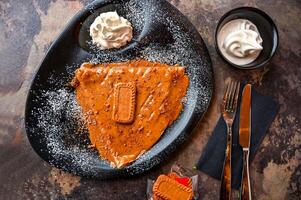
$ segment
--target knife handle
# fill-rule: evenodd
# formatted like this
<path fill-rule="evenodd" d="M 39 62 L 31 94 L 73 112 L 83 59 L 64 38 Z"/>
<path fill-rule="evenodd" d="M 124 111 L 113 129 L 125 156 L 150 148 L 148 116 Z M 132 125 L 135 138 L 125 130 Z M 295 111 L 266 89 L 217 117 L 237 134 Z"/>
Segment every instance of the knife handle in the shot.
<path fill-rule="evenodd" d="M 250 200 L 252 199 L 251 190 L 250 178 L 249 171 L 249 150 L 243 150 L 243 161 L 242 178 L 240 190 L 240 200 Z"/>
<path fill-rule="evenodd" d="M 227 143 L 226 147 L 224 164 L 222 177 L 221 178 L 220 199 L 221 200 L 230 200 L 231 198 L 231 156 L 232 138 L 232 128 L 230 127 L 228 127 L 227 134 Z"/>

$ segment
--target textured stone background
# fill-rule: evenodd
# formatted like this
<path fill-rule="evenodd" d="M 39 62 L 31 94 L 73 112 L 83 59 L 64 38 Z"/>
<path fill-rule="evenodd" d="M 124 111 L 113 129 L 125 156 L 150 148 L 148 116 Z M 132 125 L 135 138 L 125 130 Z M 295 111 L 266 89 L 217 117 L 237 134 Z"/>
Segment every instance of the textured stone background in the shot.
<path fill-rule="evenodd" d="M 270 128 L 251 166 L 251 171 L 254 199 L 266 200 L 301 199 L 301 109 L 301 0 L 168 0 L 189 18 L 196 27 L 204 39 L 209 49 L 213 62 L 215 77 L 215 92 L 209 111 L 187 142 L 165 163 L 159 167 L 137 178 L 106 181 L 96 181 L 83 179 L 61 171 L 49 165 L 40 159 L 30 146 L 24 130 L 24 111 L 25 99 L 30 83 L 38 65 L 52 41 L 61 30 L 69 19 L 89 1 L 83 0 L 1 0 L 0 5 L 0 129 L 0 199 L 111 199 L 145 199 L 146 185 L 146 178 L 155 178 L 160 172 L 167 172 L 172 164 L 177 162 L 186 167 L 192 167 L 199 156 L 218 118 L 218 103 L 221 98 L 224 87 L 223 82 L 229 76 L 254 83 L 260 92 L 274 97 L 281 105 L 280 112 Z M 277 53 L 273 60 L 265 69 L 250 71 L 240 71 L 230 67 L 222 61 L 215 51 L 213 37 L 216 24 L 221 15 L 232 8 L 245 5 L 254 6 L 266 11 L 275 21 L 278 27 L 280 35 L 280 45 Z M 219 182 L 200 172 L 200 184 L 199 188 L 202 199 L 217 199 L 219 191 Z"/>

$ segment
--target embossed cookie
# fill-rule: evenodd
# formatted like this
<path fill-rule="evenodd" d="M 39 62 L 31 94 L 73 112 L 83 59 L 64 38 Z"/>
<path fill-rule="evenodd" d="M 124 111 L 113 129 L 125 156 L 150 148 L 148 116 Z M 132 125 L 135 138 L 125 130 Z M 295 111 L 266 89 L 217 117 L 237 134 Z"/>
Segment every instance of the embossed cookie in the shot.
<path fill-rule="evenodd" d="M 192 189 L 181 184 L 165 175 L 160 175 L 154 184 L 153 188 L 153 192 L 156 199 L 173 200 L 191 200 L 193 197 L 193 193 Z"/>
<path fill-rule="evenodd" d="M 129 123 L 133 122 L 134 118 L 135 109 L 136 103 L 136 88 L 135 83 L 131 82 L 129 83 L 119 83 L 114 86 L 114 102 L 113 106 L 112 119 L 117 122 L 122 123 Z"/>

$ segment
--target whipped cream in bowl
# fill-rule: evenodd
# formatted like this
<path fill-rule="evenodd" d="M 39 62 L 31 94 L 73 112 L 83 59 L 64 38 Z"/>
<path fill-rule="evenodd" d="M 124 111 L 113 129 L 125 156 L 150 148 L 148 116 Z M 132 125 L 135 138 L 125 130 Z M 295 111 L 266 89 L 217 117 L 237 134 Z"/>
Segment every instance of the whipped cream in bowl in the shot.
<path fill-rule="evenodd" d="M 103 50 L 107 49 L 111 49 L 115 48 L 116 49 L 126 45 L 126 44 L 132 40 L 133 34 L 133 29 L 131 23 L 126 19 L 121 16 L 120 17 L 116 11 L 112 12 L 108 12 L 102 13 L 94 20 L 90 27 L 90 35 L 92 39 L 92 43 L 98 47 Z"/>
<path fill-rule="evenodd" d="M 218 33 L 217 38 L 218 47 L 225 58 L 231 62 L 237 65 L 245 65 L 250 63 L 254 61 L 258 57 L 260 53 L 263 49 L 262 43 L 263 41 L 257 28 L 255 24 L 250 21 L 246 19 L 234 19 L 225 24 Z"/>
<path fill-rule="evenodd" d="M 274 56 L 278 46 L 279 40 L 278 31 L 275 24 L 268 14 L 257 8 L 251 7 L 238 7 L 227 12 L 222 16 L 217 25 L 215 32 L 215 46 L 218 53 L 224 60 L 232 66 L 241 69 L 254 69 L 259 68 L 267 64 L 272 58 Z"/>

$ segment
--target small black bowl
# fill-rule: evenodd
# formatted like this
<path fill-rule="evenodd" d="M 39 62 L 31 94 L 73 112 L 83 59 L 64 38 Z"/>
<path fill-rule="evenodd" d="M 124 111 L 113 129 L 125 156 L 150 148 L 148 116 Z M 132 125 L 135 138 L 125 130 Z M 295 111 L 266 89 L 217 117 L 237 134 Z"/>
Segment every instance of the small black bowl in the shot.
<path fill-rule="evenodd" d="M 256 8 L 250 7 L 241 7 L 231 10 L 223 15 L 218 23 L 215 33 L 215 44 L 217 51 L 226 62 L 235 67 L 241 69 L 254 69 L 259 68 L 263 66 L 268 63 L 275 53 L 278 46 L 279 37 L 277 28 L 275 24 L 271 18 L 264 12 Z M 252 62 L 248 64 L 244 65 L 237 65 L 231 62 L 224 57 L 218 46 L 217 39 L 218 34 L 222 27 L 228 22 L 235 19 L 246 19 L 250 21 L 256 25 L 261 37 L 262 37 L 263 41 L 262 46 L 263 44 L 263 49 L 257 58 Z"/>

